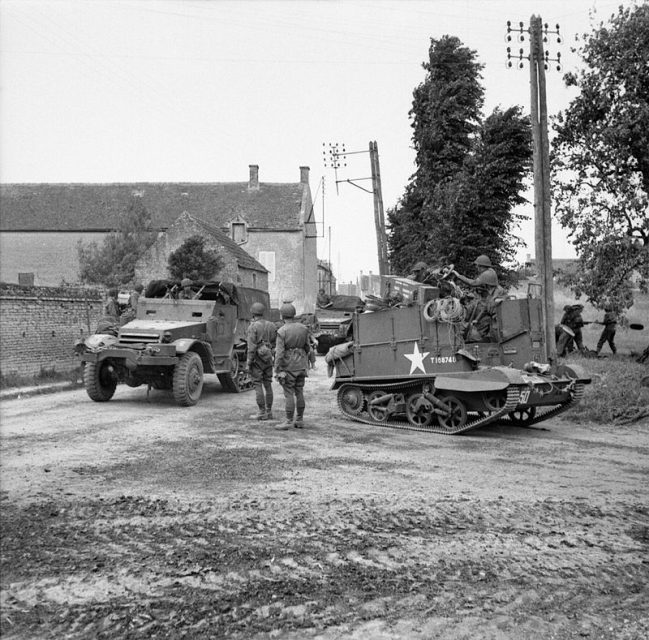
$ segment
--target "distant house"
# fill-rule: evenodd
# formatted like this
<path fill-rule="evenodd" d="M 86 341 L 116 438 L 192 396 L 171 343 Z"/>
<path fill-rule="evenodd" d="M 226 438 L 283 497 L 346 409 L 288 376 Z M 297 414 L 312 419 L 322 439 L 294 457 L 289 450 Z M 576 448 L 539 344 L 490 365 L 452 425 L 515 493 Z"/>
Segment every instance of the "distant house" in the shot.
<path fill-rule="evenodd" d="M 317 274 L 316 230 L 309 179 L 309 167 L 300 167 L 300 181 L 292 183 L 264 183 L 259 181 L 259 166 L 250 164 L 248 182 L 208 183 L 25 184 L 0 184 L 0 280 L 17 283 L 19 273 L 34 273 L 36 285 L 58 285 L 63 281 L 73 283 L 78 281 L 77 241 L 101 241 L 105 235 L 116 228 L 120 213 L 126 210 L 134 197 L 139 197 L 152 218 L 153 228 L 163 234 L 184 213 L 226 234 L 248 254 L 267 269 L 268 287 L 272 306 L 278 306 L 285 300 L 292 300 L 299 311 L 313 311 L 318 287 Z M 165 278 L 166 273 L 156 274 Z"/>
<path fill-rule="evenodd" d="M 317 268 L 318 272 L 318 289 L 324 289 L 325 293 L 329 295 L 337 294 L 336 283 L 336 279 L 334 275 L 329 262 L 324 260 L 318 260 Z"/>
<path fill-rule="evenodd" d="M 160 233 L 154 243 L 136 264 L 136 279 L 144 283 L 154 279 L 167 276 L 167 268 L 169 255 L 181 246 L 186 239 L 192 236 L 199 235 L 206 240 L 205 246 L 217 251 L 224 261 L 224 267 L 219 273 L 211 275 L 211 279 L 227 281 L 249 287 L 268 290 L 268 270 L 244 250 L 226 234 L 217 228 L 191 216 L 184 211 L 175 222 L 165 231 Z"/>

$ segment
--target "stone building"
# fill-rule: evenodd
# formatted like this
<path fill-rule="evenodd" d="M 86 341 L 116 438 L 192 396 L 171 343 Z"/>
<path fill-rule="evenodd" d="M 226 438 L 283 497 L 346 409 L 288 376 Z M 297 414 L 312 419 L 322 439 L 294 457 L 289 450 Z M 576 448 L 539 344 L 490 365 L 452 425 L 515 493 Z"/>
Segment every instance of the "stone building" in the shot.
<path fill-rule="evenodd" d="M 268 270 L 244 250 L 226 234 L 217 228 L 191 216 L 185 211 L 179 217 L 166 231 L 160 233 L 154 243 L 136 264 L 136 279 L 144 283 L 167 274 L 168 256 L 181 246 L 188 237 L 199 235 L 206 240 L 205 247 L 216 250 L 224 261 L 224 267 L 217 273 L 212 275 L 211 279 L 226 281 L 268 291 Z"/>
<path fill-rule="evenodd" d="M 63 281 L 73 283 L 78 281 L 77 242 L 100 241 L 116 227 L 118 219 L 135 197 L 142 198 L 142 203 L 151 216 L 153 229 L 165 233 L 183 213 L 225 233 L 244 251 L 267 270 L 268 288 L 272 306 L 278 306 L 285 300 L 293 301 L 299 312 L 313 312 L 317 290 L 317 266 L 316 231 L 308 167 L 300 166 L 299 181 L 288 183 L 261 183 L 258 165 L 249 165 L 248 182 L 191 183 L 187 182 L 158 183 L 66 184 L 0 184 L 0 280 L 18 283 L 18 273 L 34 273 L 36 285 L 58 286 Z"/>

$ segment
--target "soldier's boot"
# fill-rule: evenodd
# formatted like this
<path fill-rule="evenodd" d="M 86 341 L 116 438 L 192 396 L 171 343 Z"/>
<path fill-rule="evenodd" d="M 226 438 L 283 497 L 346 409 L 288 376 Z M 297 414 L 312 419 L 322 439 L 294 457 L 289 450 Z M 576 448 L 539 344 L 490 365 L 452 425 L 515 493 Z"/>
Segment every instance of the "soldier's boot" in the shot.
<path fill-rule="evenodd" d="M 293 421 L 293 416 L 287 413 L 285 422 L 279 424 L 274 427 L 277 430 L 286 430 L 290 429 L 293 425 L 294 419 Z"/>
<path fill-rule="evenodd" d="M 260 421 L 267 420 L 267 413 L 265 409 L 260 408 L 257 413 L 250 416 L 252 420 L 253 419 Z"/>
<path fill-rule="evenodd" d="M 303 417 L 298 415 L 295 420 L 293 424 L 294 427 L 300 429 L 304 428 L 304 426 Z"/>
<path fill-rule="evenodd" d="M 274 417 L 271 408 L 267 407 L 265 413 L 265 420 L 274 420 Z"/>

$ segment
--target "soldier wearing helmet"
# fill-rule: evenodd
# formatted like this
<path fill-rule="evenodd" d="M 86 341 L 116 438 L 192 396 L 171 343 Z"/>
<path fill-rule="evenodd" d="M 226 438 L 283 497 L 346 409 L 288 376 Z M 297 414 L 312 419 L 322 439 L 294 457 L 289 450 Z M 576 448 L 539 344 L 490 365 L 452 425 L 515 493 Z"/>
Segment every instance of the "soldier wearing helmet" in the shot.
<path fill-rule="evenodd" d="M 419 282 L 424 283 L 428 270 L 428 266 L 426 262 L 422 261 L 418 261 L 412 266 L 411 271 L 406 278 Z"/>
<path fill-rule="evenodd" d="M 277 347 L 275 363 L 275 370 L 276 376 L 283 388 L 285 399 L 286 422 L 275 428 L 281 430 L 286 430 L 291 427 L 304 428 L 303 418 L 305 407 L 305 401 L 303 392 L 311 348 L 308 329 L 304 324 L 295 321 L 296 311 L 295 307 L 289 303 L 284 303 L 279 311 L 285 323 L 277 332 Z"/>
<path fill-rule="evenodd" d="M 178 296 L 178 299 L 194 299 L 194 292 L 192 288 L 193 283 L 191 279 L 186 278 L 181 281 L 181 286 L 182 288 Z"/>
<path fill-rule="evenodd" d="M 272 412 L 273 399 L 272 380 L 274 353 L 277 332 L 274 324 L 262 317 L 266 310 L 264 305 L 258 301 L 251 305 L 250 312 L 252 316 L 252 321 L 247 332 L 247 366 L 254 385 L 256 402 L 258 407 L 258 413 L 252 417 L 258 420 L 269 420 L 273 419 Z"/>
<path fill-rule="evenodd" d="M 480 255 L 474 262 L 479 272 L 477 278 L 472 279 L 462 275 L 453 269 L 451 273 L 457 277 L 462 282 L 473 288 L 486 293 L 491 298 L 495 292 L 499 287 L 498 277 L 488 256 L 484 255 Z"/>
<path fill-rule="evenodd" d="M 492 323 L 495 313 L 494 300 L 500 288 L 497 275 L 488 256 L 480 255 L 474 261 L 479 273 L 477 277 L 473 279 L 464 276 L 452 269 L 451 274 L 457 277 L 457 279 L 473 288 L 478 295 L 472 302 L 467 305 L 466 313 L 467 315 L 465 339 L 469 339 L 472 334 L 473 326 L 477 331 L 481 340 L 491 340 Z"/>

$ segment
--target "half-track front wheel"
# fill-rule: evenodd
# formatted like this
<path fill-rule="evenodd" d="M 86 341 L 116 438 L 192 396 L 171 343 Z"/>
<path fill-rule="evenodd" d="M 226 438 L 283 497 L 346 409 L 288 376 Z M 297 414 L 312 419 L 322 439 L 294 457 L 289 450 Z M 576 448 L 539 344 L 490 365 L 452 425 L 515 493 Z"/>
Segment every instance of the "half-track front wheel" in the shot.
<path fill-rule="evenodd" d="M 174 368 L 173 381 L 173 393 L 175 401 L 182 406 L 192 406 L 196 404 L 201 396 L 203 385 L 203 375 L 204 371 L 202 361 L 198 354 L 190 351 L 184 354 Z"/>
<path fill-rule="evenodd" d="M 467 413 L 466 408 L 462 402 L 454 396 L 450 395 L 446 395 L 440 398 L 448 407 L 448 411 L 443 415 L 444 411 L 438 414 L 438 422 L 440 426 L 450 431 L 455 431 L 462 428 L 466 424 L 467 418 Z"/>
<path fill-rule="evenodd" d="M 104 402 L 108 401 L 113 397 L 117 385 L 117 381 L 112 372 L 112 365 L 108 362 L 104 360 L 99 362 L 86 362 L 84 369 L 84 385 L 88 395 L 94 402 Z"/>

